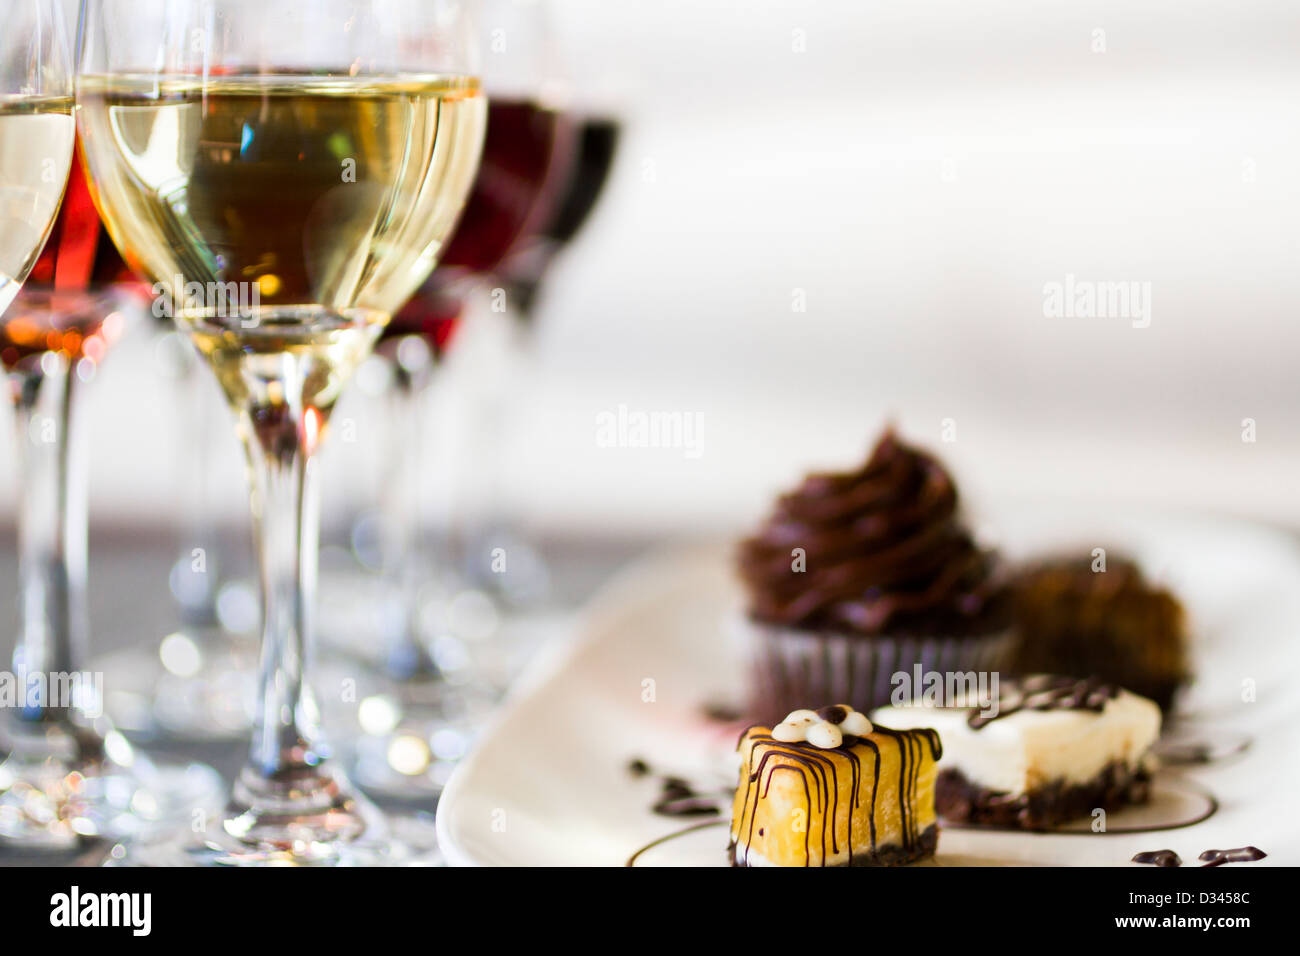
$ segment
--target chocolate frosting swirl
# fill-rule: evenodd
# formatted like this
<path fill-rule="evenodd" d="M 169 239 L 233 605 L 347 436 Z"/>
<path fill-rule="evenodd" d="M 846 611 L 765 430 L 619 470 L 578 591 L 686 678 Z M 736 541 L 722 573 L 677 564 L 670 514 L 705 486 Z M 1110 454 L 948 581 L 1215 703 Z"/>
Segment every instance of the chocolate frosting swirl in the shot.
<path fill-rule="evenodd" d="M 906 445 L 889 429 L 880 439 L 866 464 L 853 472 L 810 474 L 796 490 L 780 497 L 772 514 L 757 534 L 740 544 L 739 571 L 749 591 L 751 616 L 760 622 L 809 629 L 832 629 L 867 636 L 926 632 L 944 634 L 982 633 L 1005 626 L 1007 611 L 1006 587 L 994 571 L 994 556 L 978 548 L 959 517 L 957 489 L 945 468 L 930 454 Z M 794 571 L 796 548 L 804 550 L 804 570 Z"/>

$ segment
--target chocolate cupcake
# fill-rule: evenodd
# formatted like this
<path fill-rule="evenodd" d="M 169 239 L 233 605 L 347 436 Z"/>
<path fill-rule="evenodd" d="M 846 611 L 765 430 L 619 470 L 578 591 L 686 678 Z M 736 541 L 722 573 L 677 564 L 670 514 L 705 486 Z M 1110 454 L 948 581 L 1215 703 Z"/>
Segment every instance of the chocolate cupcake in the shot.
<path fill-rule="evenodd" d="M 890 430 L 882 436 L 865 465 L 851 472 L 809 475 L 795 491 L 780 497 L 773 512 L 757 534 L 741 543 L 737 563 L 749 597 L 746 628 L 754 646 L 758 714 L 775 719 L 811 700 L 839 700 L 862 712 L 889 703 L 894 673 L 913 674 L 918 663 L 925 672 L 978 671 L 999 669 L 1009 645 L 1010 597 L 994 554 L 978 547 L 960 517 L 956 487 L 945 468 L 932 455 L 904 443 Z"/>

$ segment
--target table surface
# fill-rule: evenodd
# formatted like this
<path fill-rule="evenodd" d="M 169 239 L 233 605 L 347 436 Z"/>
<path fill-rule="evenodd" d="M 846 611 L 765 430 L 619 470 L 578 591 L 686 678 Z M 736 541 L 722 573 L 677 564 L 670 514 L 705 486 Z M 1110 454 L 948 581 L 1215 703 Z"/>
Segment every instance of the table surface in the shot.
<path fill-rule="evenodd" d="M 92 534 L 88 588 L 92 657 L 124 648 L 138 642 L 155 641 L 176 628 L 178 620 L 167 584 L 168 569 L 178 553 L 172 536 L 156 529 L 134 530 L 115 529 Z M 646 539 L 574 540 L 543 540 L 536 544 L 549 565 L 551 584 L 549 599 L 536 611 L 552 623 L 558 614 L 578 609 L 613 573 L 655 545 Z M 17 623 L 17 566 L 12 531 L 0 533 L 0 639 L 1 669 L 7 670 Z M 162 761 L 198 760 L 213 766 L 229 781 L 239 768 L 247 748 L 243 741 L 203 745 L 141 745 L 142 751 Z M 229 576 L 252 576 L 251 547 L 236 533 L 222 537 Z M 75 856 L 25 855 L 0 851 L 0 866 L 25 865 L 75 865 L 82 861 Z"/>

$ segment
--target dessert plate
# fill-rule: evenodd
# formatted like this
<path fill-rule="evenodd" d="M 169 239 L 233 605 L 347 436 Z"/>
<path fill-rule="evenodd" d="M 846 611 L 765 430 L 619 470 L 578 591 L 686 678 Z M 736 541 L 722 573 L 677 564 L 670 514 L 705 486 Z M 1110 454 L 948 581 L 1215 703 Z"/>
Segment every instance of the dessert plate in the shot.
<path fill-rule="evenodd" d="M 733 719 L 744 691 L 745 663 L 731 626 L 742 599 L 732 577 L 727 545 L 664 553 L 619 574 L 588 607 L 571 642 L 540 660 L 470 756 L 458 767 L 441 799 L 436 823 L 448 861 L 463 865 L 725 865 L 730 790 L 734 785 L 734 746 L 740 727 Z M 1043 833 L 945 828 L 933 865 L 1126 865 L 1137 852 L 1170 847 L 1191 862 L 1205 849 L 1256 845 L 1270 854 L 1262 863 L 1300 864 L 1300 832 L 1288 822 L 1300 777 L 1293 755 L 1300 747 L 1300 643 L 1300 544 L 1281 531 L 1231 520 L 1049 502 L 1037 507 L 1020 503 L 982 515 L 981 528 L 1011 559 L 1067 546 L 1115 548 L 1136 556 L 1150 577 L 1175 589 L 1190 613 L 1197 681 L 1183 701 L 1180 733 L 1200 734 L 1211 752 L 1217 740 L 1251 740 L 1250 746 L 1216 762 L 1168 768 L 1157 775 L 1152 805 L 1111 813 L 1103 833 L 1084 827 Z"/>

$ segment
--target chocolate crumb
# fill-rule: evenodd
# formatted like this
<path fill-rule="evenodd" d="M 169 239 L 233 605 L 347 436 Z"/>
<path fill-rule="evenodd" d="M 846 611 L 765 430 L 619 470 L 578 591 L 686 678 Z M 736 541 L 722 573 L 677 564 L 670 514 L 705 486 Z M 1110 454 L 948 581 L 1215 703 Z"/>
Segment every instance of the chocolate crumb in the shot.
<path fill-rule="evenodd" d="M 714 816 L 719 815 L 721 810 L 718 797 L 697 792 L 691 784 L 683 778 L 674 776 L 665 776 L 661 782 L 661 792 L 658 800 L 652 807 L 653 812 L 662 816 L 679 817 Z"/>
<path fill-rule="evenodd" d="M 742 712 L 736 708 L 726 704 L 715 703 L 706 705 L 703 710 L 705 716 L 710 720 L 721 723 L 732 723 L 740 720 L 743 716 Z"/>

